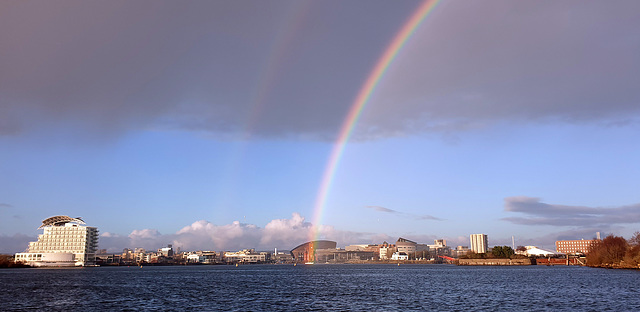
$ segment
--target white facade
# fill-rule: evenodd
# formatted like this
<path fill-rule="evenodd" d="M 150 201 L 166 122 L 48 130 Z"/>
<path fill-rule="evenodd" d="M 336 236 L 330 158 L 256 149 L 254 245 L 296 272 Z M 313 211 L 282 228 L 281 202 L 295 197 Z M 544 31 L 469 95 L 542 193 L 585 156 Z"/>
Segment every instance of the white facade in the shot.
<path fill-rule="evenodd" d="M 396 252 L 392 254 L 391 260 L 408 260 L 408 255 L 406 253 L 402 252 Z"/>
<path fill-rule="evenodd" d="M 15 254 L 15 262 L 20 262 L 28 264 L 32 266 L 40 267 L 47 266 L 54 266 L 58 267 L 63 266 L 75 266 L 75 254 L 71 253 L 30 253 L 19 253 Z"/>
<path fill-rule="evenodd" d="M 67 266 L 71 260 L 77 266 L 95 265 L 95 256 L 98 245 L 98 232 L 97 228 L 80 225 L 85 223 L 81 219 L 64 216 L 57 216 L 43 220 L 43 234 L 38 236 L 38 241 L 29 243 L 28 251 L 24 253 L 20 253 L 16 254 L 16 262 L 23 262 L 29 265 L 36 266 Z"/>
<path fill-rule="evenodd" d="M 196 252 L 192 252 L 187 254 L 187 262 L 192 263 L 199 263 L 208 264 L 215 263 L 216 261 L 216 253 L 212 251 L 198 251 Z"/>
<path fill-rule="evenodd" d="M 416 252 L 417 250 L 417 243 L 413 241 L 403 238 L 399 238 L 395 244 L 398 252 L 403 252 L 407 254 L 411 254 Z"/>
<path fill-rule="evenodd" d="M 244 250 L 236 252 L 224 252 L 224 256 L 227 262 L 236 262 L 251 263 L 266 262 L 266 253 L 263 252 L 258 254 L 253 250 Z"/>
<path fill-rule="evenodd" d="M 393 245 L 390 245 L 386 246 L 381 246 L 379 249 L 379 257 L 381 260 L 385 260 L 389 258 L 388 257 L 389 250 L 392 250 L 394 252 L 397 250 L 395 246 Z"/>
<path fill-rule="evenodd" d="M 485 234 L 471 234 L 470 237 L 470 248 L 472 252 L 479 253 L 486 253 L 488 250 L 488 242 L 487 235 Z"/>

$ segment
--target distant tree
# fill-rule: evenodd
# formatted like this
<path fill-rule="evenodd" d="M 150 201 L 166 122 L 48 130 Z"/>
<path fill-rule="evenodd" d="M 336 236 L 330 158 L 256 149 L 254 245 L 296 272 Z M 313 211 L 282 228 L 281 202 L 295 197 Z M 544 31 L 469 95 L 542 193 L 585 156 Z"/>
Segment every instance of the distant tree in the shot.
<path fill-rule="evenodd" d="M 494 246 L 492 250 L 492 255 L 497 258 L 499 258 L 501 257 L 503 252 L 502 250 L 502 246 Z"/>
<path fill-rule="evenodd" d="M 505 258 L 511 258 L 515 253 L 515 252 L 511 247 L 507 246 L 503 246 L 503 254 Z"/>
<path fill-rule="evenodd" d="M 630 246 L 634 247 L 636 246 L 640 246 L 640 231 L 636 231 L 633 235 L 629 240 L 628 242 Z"/>
<path fill-rule="evenodd" d="M 587 264 L 591 266 L 610 265 L 615 265 L 620 263 L 625 257 L 628 247 L 627 241 L 622 237 L 610 235 L 600 241 L 597 241 L 592 247 L 587 255 Z"/>
<path fill-rule="evenodd" d="M 631 267 L 640 268 L 640 232 L 635 232 L 633 236 L 629 239 L 628 244 L 629 242 L 629 247 L 625 256 L 624 261 L 627 266 Z"/>
<path fill-rule="evenodd" d="M 19 262 L 17 263 L 14 262 L 14 259 L 13 255 L 6 255 L 2 254 L 1 256 L 0 254 L 0 268 L 4 268 L 21 267 L 29 267 L 29 266 Z"/>
<path fill-rule="evenodd" d="M 527 250 L 525 246 L 519 246 L 515 249 L 518 251 L 523 252 Z"/>
<path fill-rule="evenodd" d="M 511 247 L 507 246 L 494 246 L 492 250 L 492 255 L 497 258 L 510 258 L 515 253 L 513 249 Z"/>

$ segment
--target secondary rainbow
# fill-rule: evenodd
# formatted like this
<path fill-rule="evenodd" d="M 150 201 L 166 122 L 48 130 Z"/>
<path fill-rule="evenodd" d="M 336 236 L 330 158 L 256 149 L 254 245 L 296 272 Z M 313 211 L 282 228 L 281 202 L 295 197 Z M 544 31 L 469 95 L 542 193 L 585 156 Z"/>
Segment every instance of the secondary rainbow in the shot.
<path fill-rule="evenodd" d="M 415 12 L 408 20 L 392 41 L 378 61 L 361 88 L 344 121 L 336 141 L 334 145 L 325 169 L 314 207 L 313 223 L 314 227 L 311 233 L 310 241 L 319 239 L 323 214 L 326 202 L 335 174 L 337 168 L 345 147 L 362 112 L 382 77 L 398 53 L 420 24 L 433 10 L 441 0 L 425 0 L 418 8 Z"/>

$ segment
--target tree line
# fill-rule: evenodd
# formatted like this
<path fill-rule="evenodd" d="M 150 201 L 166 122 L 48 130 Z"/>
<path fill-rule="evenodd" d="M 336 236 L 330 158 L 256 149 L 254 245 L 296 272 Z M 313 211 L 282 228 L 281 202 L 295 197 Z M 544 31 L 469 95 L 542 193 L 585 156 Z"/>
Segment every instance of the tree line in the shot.
<path fill-rule="evenodd" d="M 470 252 L 466 255 L 459 258 L 466 259 L 508 259 L 523 258 L 527 258 L 526 256 L 520 255 L 515 254 L 515 252 L 512 247 L 506 246 L 494 246 L 490 253 L 480 253 Z"/>
<path fill-rule="evenodd" d="M 586 256 L 588 266 L 599 267 L 640 268 L 640 232 L 635 232 L 633 236 L 627 241 L 624 237 L 618 236 L 610 235 L 599 241 L 596 241 Z"/>

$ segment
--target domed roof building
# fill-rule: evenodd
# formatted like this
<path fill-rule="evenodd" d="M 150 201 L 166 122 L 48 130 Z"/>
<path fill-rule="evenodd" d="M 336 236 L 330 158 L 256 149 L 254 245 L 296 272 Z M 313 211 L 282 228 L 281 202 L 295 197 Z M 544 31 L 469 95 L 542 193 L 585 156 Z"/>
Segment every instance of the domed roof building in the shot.
<path fill-rule="evenodd" d="M 291 250 L 291 254 L 296 262 L 303 262 L 307 263 L 316 261 L 316 251 L 326 249 L 336 249 L 337 243 L 333 241 L 323 240 L 317 240 L 315 241 L 311 241 L 300 245 Z"/>

